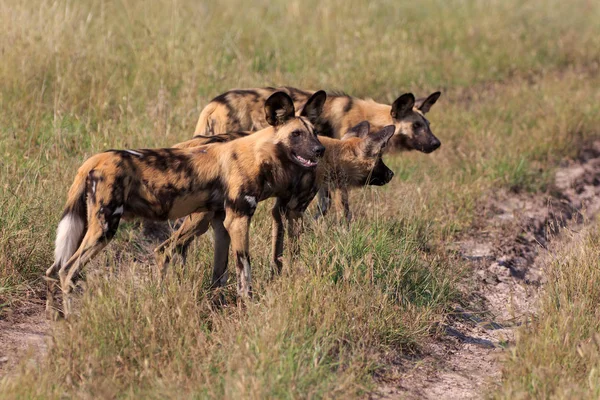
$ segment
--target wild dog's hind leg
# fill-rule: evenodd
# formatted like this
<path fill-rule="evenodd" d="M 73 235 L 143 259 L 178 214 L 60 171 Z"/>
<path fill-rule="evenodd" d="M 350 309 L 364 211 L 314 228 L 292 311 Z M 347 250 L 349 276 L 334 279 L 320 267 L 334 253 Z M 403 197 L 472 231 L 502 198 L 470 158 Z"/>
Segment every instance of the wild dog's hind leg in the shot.
<path fill-rule="evenodd" d="M 331 205 L 331 191 L 327 188 L 321 188 L 318 193 L 318 211 L 315 219 L 318 219 L 320 217 L 324 217 L 328 212 Z"/>
<path fill-rule="evenodd" d="M 84 265 L 109 243 L 107 240 L 102 240 L 103 233 L 101 229 L 95 227 L 88 230 L 79 249 L 60 270 L 59 274 L 63 299 L 63 314 L 66 319 L 72 313 L 71 292 L 75 285 L 75 278 L 81 268 Z"/>
<path fill-rule="evenodd" d="M 188 215 L 178 230 L 168 239 L 162 243 L 155 249 L 155 253 L 157 261 L 160 266 L 161 274 L 161 279 L 164 279 L 170 262 L 174 253 L 179 254 L 182 258 L 184 264 L 185 264 L 187 253 L 189 246 L 195 238 L 204 234 L 208 229 L 215 213 L 209 212 L 199 212 Z"/>
<path fill-rule="evenodd" d="M 57 273 L 59 269 L 59 265 L 55 262 L 51 267 L 46 270 L 45 277 L 47 289 L 46 302 L 46 318 L 49 319 L 56 320 L 58 315 L 55 303 L 55 294 L 58 288 L 57 281 L 58 283 L 58 278 Z"/>
<path fill-rule="evenodd" d="M 72 311 L 71 292 L 75 285 L 75 279 L 78 275 L 81 268 L 111 241 L 117 230 L 123 212 L 124 188 L 106 184 L 101 184 L 105 181 L 90 174 L 91 190 L 87 198 L 87 231 L 78 249 L 61 268 L 58 273 L 61 283 L 61 288 L 63 296 L 63 311 L 66 319 Z M 106 188 L 113 188 L 112 192 L 108 192 Z"/>
<path fill-rule="evenodd" d="M 227 282 L 228 276 L 227 272 L 229 249 L 231 241 L 230 235 L 224 225 L 225 213 L 223 212 L 217 212 L 214 217 L 211 224 L 213 228 L 214 236 L 214 248 L 213 271 L 211 288 L 223 287 Z"/>

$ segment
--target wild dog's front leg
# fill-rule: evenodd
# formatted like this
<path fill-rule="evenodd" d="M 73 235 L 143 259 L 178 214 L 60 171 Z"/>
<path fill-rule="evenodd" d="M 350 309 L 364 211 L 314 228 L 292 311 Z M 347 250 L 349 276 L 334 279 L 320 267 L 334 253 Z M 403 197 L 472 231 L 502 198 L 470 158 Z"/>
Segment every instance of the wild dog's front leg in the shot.
<path fill-rule="evenodd" d="M 161 270 L 161 278 L 165 277 L 169 264 L 175 252 L 182 257 L 184 264 L 186 259 L 187 251 L 194 238 L 203 235 L 208 229 L 215 213 L 209 212 L 200 212 L 188 215 L 178 230 L 168 239 L 159 245 L 155 250 L 155 255 Z"/>
<path fill-rule="evenodd" d="M 352 214 L 350 210 L 349 201 L 349 192 L 347 188 L 343 187 L 339 189 L 339 193 L 345 220 L 346 220 L 346 223 L 350 224 L 353 218 Z"/>
<path fill-rule="evenodd" d="M 299 238 L 303 231 L 303 212 L 296 210 L 287 209 L 288 229 L 288 235 L 290 246 L 290 253 L 292 262 L 296 260 L 300 251 L 299 244 Z"/>
<path fill-rule="evenodd" d="M 286 210 L 282 200 L 278 198 L 272 210 L 273 223 L 272 224 L 272 248 L 271 271 L 272 276 L 280 274 L 282 269 L 282 265 L 284 242 L 284 236 L 285 230 L 283 220 Z"/>
<path fill-rule="evenodd" d="M 335 220 L 339 223 L 342 215 L 345 222 L 350 223 L 352 219 L 352 216 L 349 205 L 349 197 L 348 188 L 344 187 L 333 189 L 333 202 L 335 209 Z"/>
<path fill-rule="evenodd" d="M 237 287 L 238 295 L 248 299 L 252 297 L 251 274 L 251 270 L 249 250 L 249 231 L 251 216 L 238 213 L 229 207 L 226 211 L 226 216 L 224 225 L 228 232 L 231 239 L 231 245 L 236 261 Z"/>

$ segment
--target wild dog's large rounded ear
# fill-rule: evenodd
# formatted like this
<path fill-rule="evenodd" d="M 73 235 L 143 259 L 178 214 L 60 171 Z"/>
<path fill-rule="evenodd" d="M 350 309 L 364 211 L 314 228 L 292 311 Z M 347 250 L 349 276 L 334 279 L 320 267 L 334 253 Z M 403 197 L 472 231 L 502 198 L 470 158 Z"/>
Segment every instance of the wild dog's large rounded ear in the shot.
<path fill-rule="evenodd" d="M 293 102 L 290 96 L 283 92 L 274 92 L 265 102 L 265 114 L 267 122 L 272 126 L 278 126 L 283 124 L 295 116 L 295 110 Z"/>
<path fill-rule="evenodd" d="M 395 119 L 401 119 L 408 115 L 412 110 L 415 103 L 415 96 L 411 93 L 405 93 L 395 100 L 393 104 L 392 103 L 391 116 Z"/>
<path fill-rule="evenodd" d="M 363 148 L 366 153 L 373 154 L 377 154 L 384 148 L 395 132 L 395 125 L 389 125 L 376 132 L 370 134 L 365 138 Z"/>
<path fill-rule="evenodd" d="M 302 110 L 300 115 L 307 118 L 314 124 L 322 113 L 327 96 L 325 91 L 319 90 L 312 95 L 308 100 Z"/>
<path fill-rule="evenodd" d="M 343 135 L 342 140 L 344 140 L 355 137 L 362 138 L 367 137 L 368 135 L 370 130 L 370 126 L 369 122 L 365 120 L 356 125 L 348 130 L 344 136 Z"/>
<path fill-rule="evenodd" d="M 438 91 L 431 94 L 426 98 L 420 98 L 415 101 L 415 103 L 414 107 L 418 109 L 424 114 L 430 111 L 430 108 L 434 105 L 441 95 L 441 92 Z"/>

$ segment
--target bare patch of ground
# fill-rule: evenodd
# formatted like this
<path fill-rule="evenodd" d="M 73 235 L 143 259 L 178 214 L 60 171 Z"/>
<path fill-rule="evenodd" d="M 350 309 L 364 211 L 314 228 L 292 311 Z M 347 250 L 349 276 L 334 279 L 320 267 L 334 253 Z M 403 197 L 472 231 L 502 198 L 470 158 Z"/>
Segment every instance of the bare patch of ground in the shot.
<path fill-rule="evenodd" d="M 563 162 L 557 170 L 553 184 L 547 193 L 533 194 L 502 191 L 493 194 L 484 202 L 472 232 L 449 249 L 470 262 L 469 275 L 462 290 L 467 301 L 457 307 L 440 328 L 440 336 L 427 345 L 422 354 L 414 360 L 396 360 L 394 370 L 386 375 L 385 380 L 371 397 L 386 399 L 402 398 L 437 399 L 475 399 L 485 397 L 501 379 L 501 361 L 504 350 L 514 343 L 515 329 L 529 319 L 535 312 L 537 294 L 544 281 L 543 267 L 552 253 L 552 243 L 561 240 L 560 231 L 564 228 L 577 231 L 588 218 L 600 213 L 600 141 L 582 149 L 578 160 Z"/>
<path fill-rule="evenodd" d="M 34 303 L 30 303 L 19 309 L 19 312 L 12 315 L 7 315 L 5 319 L 0 319 L 0 379 L 11 375 L 16 374 L 18 365 L 24 362 L 36 363 L 46 354 L 50 338 L 49 331 L 50 325 L 45 316 L 43 304 Z"/>

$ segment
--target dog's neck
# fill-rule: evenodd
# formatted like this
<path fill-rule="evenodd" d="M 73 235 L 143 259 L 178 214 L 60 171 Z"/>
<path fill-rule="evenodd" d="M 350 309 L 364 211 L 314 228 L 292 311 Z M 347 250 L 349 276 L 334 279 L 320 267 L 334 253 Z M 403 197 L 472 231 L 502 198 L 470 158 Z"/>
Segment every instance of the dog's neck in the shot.
<path fill-rule="evenodd" d="M 352 177 L 357 175 L 355 171 L 357 167 L 357 143 L 353 140 L 342 140 L 325 137 L 319 137 L 319 139 L 326 149 L 324 156 L 319 162 L 317 169 L 317 175 L 320 186 L 339 187 L 352 186 Z"/>

